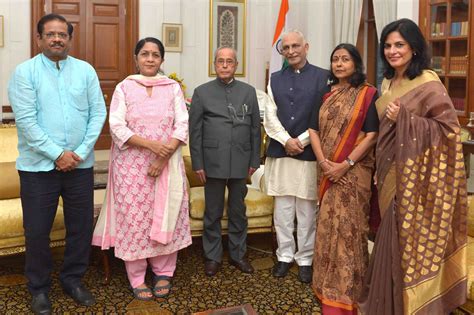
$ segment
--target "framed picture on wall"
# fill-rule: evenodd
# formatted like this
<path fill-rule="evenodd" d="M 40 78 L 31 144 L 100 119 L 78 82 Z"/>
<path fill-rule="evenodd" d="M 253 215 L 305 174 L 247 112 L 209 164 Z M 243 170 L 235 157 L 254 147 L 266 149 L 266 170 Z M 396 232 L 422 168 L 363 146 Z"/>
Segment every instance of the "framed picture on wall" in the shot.
<path fill-rule="evenodd" d="M 163 43 L 166 52 L 182 52 L 182 24 L 162 23 L 162 35 Z"/>
<path fill-rule="evenodd" d="M 246 58 L 245 54 L 246 48 L 246 0 L 210 0 L 210 4 L 209 59 L 209 76 L 215 76 L 216 74 L 214 67 L 214 53 L 217 48 L 224 46 L 233 47 L 237 52 L 238 65 L 235 76 L 245 76 L 245 72 Z"/>
<path fill-rule="evenodd" d="M 4 16 L 2 15 L 0 15 L 0 47 L 3 47 L 4 45 Z"/>

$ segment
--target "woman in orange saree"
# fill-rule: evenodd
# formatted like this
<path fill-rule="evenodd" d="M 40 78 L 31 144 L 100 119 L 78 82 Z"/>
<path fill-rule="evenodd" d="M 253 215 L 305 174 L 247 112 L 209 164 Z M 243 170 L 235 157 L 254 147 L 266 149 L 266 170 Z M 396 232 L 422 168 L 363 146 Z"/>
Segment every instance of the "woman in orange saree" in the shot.
<path fill-rule="evenodd" d="M 430 69 L 426 43 L 417 25 L 412 20 L 402 19 L 387 25 L 381 34 L 380 51 L 386 69 L 382 86 L 382 95 L 375 104 L 380 120 L 380 130 L 376 151 L 376 174 L 382 220 L 377 235 L 360 303 L 360 309 L 365 314 L 447 314 L 466 301 L 466 264 L 467 236 L 466 232 L 467 192 L 459 123 L 452 103 L 437 75 Z"/>
<path fill-rule="evenodd" d="M 332 87 L 320 108 L 312 115 L 314 120 L 309 130 L 312 147 L 319 162 L 318 176 L 320 205 L 313 263 L 313 290 L 322 303 L 322 314 L 357 314 L 356 302 L 362 288 L 363 277 L 368 264 L 368 251 L 367 247 L 369 203 L 371 194 L 371 182 L 374 169 L 374 156 L 373 152 L 378 130 L 378 119 L 374 104 L 377 97 L 377 90 L 365 82 L 362 60 L 356 48 L 350 44 L 339 44 L 331 55 L 331 71 Z"/>

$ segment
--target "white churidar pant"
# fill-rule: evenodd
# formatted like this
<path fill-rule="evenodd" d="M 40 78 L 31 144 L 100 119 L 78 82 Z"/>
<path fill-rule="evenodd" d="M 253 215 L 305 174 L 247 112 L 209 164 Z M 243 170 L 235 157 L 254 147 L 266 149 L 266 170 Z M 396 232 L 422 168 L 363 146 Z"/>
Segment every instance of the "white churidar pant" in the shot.
<path fill-rule="evenodd" d="M 308 266 L 312 264 L 313 253 L 314 249 L 316 220 L 318 209 L 316 200 L 309 200 L 291 196 L 275 196 L 274 221 L 278 245 L 276 253 L 278 261 L 289 263 L 295 261 L 300 266 Z M 294 230 L 295 214 L 297 221 L 297 245 L 298 251 L 296 251 L 296 246 L 293 234 Z"/>

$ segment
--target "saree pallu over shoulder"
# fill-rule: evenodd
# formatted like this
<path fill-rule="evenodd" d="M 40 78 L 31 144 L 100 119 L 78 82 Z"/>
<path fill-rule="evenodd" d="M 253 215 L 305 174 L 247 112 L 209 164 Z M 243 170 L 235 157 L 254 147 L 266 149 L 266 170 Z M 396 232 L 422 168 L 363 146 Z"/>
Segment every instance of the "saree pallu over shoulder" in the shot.
<path fill-rule="evenodd" d="M 459 122 L 451 101 L 444 87 L 431 71 L 425 71 L 421 76 L 411 81 L 407 80 L 396 89 L 387 92 L 377 101 L 377 109 L 381 118 L 379 139 L 376 150 L 379 203 L 383 217 L 381 227 L 377 236 L 360 306 L 364 314 L 414 314 L 447 314 L 466 301 L 467 208 L 467 192 Z M 399 98 L 401 107 L 395 124 L 382 115 L 387 103 Z M 381 283 L 391 281 L 392 285 L 388 288 Z"/>

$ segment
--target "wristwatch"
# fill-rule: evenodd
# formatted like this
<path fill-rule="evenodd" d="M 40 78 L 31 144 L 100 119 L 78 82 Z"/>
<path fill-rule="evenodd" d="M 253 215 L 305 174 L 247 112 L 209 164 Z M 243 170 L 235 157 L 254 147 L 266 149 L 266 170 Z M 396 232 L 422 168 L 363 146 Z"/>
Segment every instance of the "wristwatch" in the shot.
<path fill-rule="evenodd" d="M 350 159 L 348 156 L 346 159 L 346 161 L 349 165 L 351 167 L 355 165 L 355 161 Z"/>

